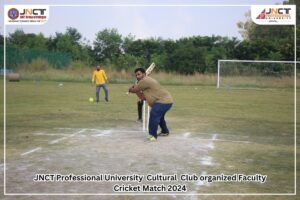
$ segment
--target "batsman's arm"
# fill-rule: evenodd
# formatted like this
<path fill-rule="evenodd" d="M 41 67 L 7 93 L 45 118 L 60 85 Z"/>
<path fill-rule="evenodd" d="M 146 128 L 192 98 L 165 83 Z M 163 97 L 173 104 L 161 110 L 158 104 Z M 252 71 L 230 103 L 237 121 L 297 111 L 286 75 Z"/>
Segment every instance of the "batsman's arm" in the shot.
<path fill-rule="evenodd" d="M 137 92 L 136 94 L 139 99 L 143 101 L 146 100 L 144 95 L 143 92 L 139 91 L 141 92 Z"/>
<path fill-rule="evenodd" d="M 137 85 L 133 85 L 133 86 L 129 88 L 128 92 L 131 93 L 137 93 L 141 91 Z"/>

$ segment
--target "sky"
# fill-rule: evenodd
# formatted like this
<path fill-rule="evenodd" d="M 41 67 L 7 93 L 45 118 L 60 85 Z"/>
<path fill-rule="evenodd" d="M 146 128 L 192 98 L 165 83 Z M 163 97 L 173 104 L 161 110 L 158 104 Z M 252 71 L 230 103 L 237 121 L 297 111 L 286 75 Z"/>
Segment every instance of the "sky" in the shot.
<path fill-rule="evenodd" d="M 203 36 L 209 36 L 216 35 L 241 38 L 237 24 L 237 22 L 246 20 L 245 13 L 250 10 L 250 5 L 259 5 L 282 4 L 282 0 L 122 0 L 99 1 L 93 0 L 30 0 L 30 4 L 43 4 L 50 5 L 50 17 L 48 22 L 43 25 L 6 25 L 6 35 L 13 32 L 17 29 L 22 29 L 26 33 L 43 33 L 46 37 L 55 36 L 55 32 L 65 32 L 67 27 L 74 27 L 81 33 L 84 38 L 92 43 L 96 37 L 96 33 L 106 28 L 116 28 L 122 36 L 126 36 L 130 34 L 134 35 L 136 39 L 143 39 L 153 37 L 160 37 L 164 39 L 176 39 L 198 35 Z M 28 4 L 29 0 L 0 0 L 9 5 Z M 0 27 L 0 33 L 4 35 L 4 24 L 2 23 Z M 3 5 L 0 10 L 1 15 L 0 19 L 3 23 Z M 99 6 L 102 5 L 125 5 L 116 7 L 110 6 Z M 192 5 L 190 6 L 165 6 L 167 5 Z"/>

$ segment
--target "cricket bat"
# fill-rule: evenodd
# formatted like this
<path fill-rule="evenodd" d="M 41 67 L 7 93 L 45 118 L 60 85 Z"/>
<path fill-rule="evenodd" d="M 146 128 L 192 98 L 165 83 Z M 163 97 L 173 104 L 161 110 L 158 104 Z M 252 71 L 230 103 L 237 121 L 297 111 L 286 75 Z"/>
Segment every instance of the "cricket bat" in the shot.
<path fill-rule="evenodd" d="M 150 75 L 153 70 L 155 67 L 155 63 L 152 63 L 146 70 L 146 76 Z"/>

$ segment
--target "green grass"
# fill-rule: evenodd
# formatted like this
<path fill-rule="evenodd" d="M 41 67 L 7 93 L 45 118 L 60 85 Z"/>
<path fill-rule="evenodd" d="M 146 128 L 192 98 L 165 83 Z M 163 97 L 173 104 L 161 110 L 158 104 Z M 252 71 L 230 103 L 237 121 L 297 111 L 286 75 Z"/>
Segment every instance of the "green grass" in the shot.
<path fill-rule="evenodd" d="M 30 80 L 40 81 L 75 82 L 91 82 L 91 75 L 94 69 L 95 68 L 84 67 L 80 68 L 70 67 L 66 69 L 61 69 L 59 70 L 47 67 L 45 70 L 37 70 L 35 64 L 35 68 L 29 65 L 30 66 L 20 67 L 17 71 L 20 75 L 22 80 L 32 81 Z M 235 88 L 239 87 L 244 88 L 293 88 L 294 80 L 293 76 L 283 76 L 279 77 L 271 76 L 243 76 L 221 76 L 220 83 L 220 87 L 229 88 Z M 155 71 L 150 75 L 161 83 L 168 85 L 177 85 L 212 86 L 216 86 L 217 81 L 217 77 L 215 73 L 205 74 L 196 73 L 192 75 L 185 75 L 174 73 L 168 73 L 160 71 Z M 133 71 L 126 71 L 124 70 L 118 71 L 114 69 L 104 66 L 104 68 L 108 76 L 110 83 L 132 83 L 135 77 Z M 298 85 L 299 87 L 300 80 L 300 76 L 297 75 Z"/>
<path fill-rule="evenodd" d="M 247 185 L 244 190 L 248 192 L 282 192 L 293 192 L 294 160 L 294 92 L 292 88 L 284 88 L 268 90 L 235 90 L 217 89 L 213 86 L 201 86 L 167 85 L 166 87 L 174 97 L 175 102 L 173 107 L 166 117 L 173 134 L 181 134 L 185 132 L 191 132 L 202 137 L 210 138 L 212 134 L 218 134 L 221 139 L 240 140 L 248 140 L 250 144 L 218 142 L 216 149 L 213 154 L 220 164 L 206 169 L 209 174 L 252 173 L 268 174 L 270 183 L 265 187 Z M 136 127 L 135 120 L 137 116 L 136 105 L 136 97 L 133 95 L 125 96 L 129 84 L 109 84 L 110 103 L 106 104 L 102 101 L 98 104 L 88 102 L 88 98 L 94 95 L 94 89 L 89 82 L 64 82 L 63 86 L 59 86 L 60 82 L 34 81 L 22 81 L 20 82 L 6 82 L 6 130 L 8 157 L 13 157 L 32 145 L 32 141 L 27 137 L 31 133 L 61 127 L 79 128 L 86 127 L 92 128 L 97 127 L 109 128 L 124 127 Z M 204 192 L 212 192 L 241 191 L 240 184 L 216 184 L 212 187 L 207 187 Z M 1 87 L 1 95 L 3 95 L 3 81 Z M 46 141 L 35 141 L 42 143 Z"/>

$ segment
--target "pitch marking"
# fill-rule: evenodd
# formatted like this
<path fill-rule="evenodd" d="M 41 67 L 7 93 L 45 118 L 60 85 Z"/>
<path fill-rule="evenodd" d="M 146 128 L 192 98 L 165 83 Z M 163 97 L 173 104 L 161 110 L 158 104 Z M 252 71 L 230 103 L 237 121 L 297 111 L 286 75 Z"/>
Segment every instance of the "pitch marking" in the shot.
<path fill-rule="evenodd" d="M 37 147 L 37 148 L 30 150 L 21 154 L 21 156 L 23 156 L 34 152 L 38 151 L 42 149 L 41 147 Z"/>

